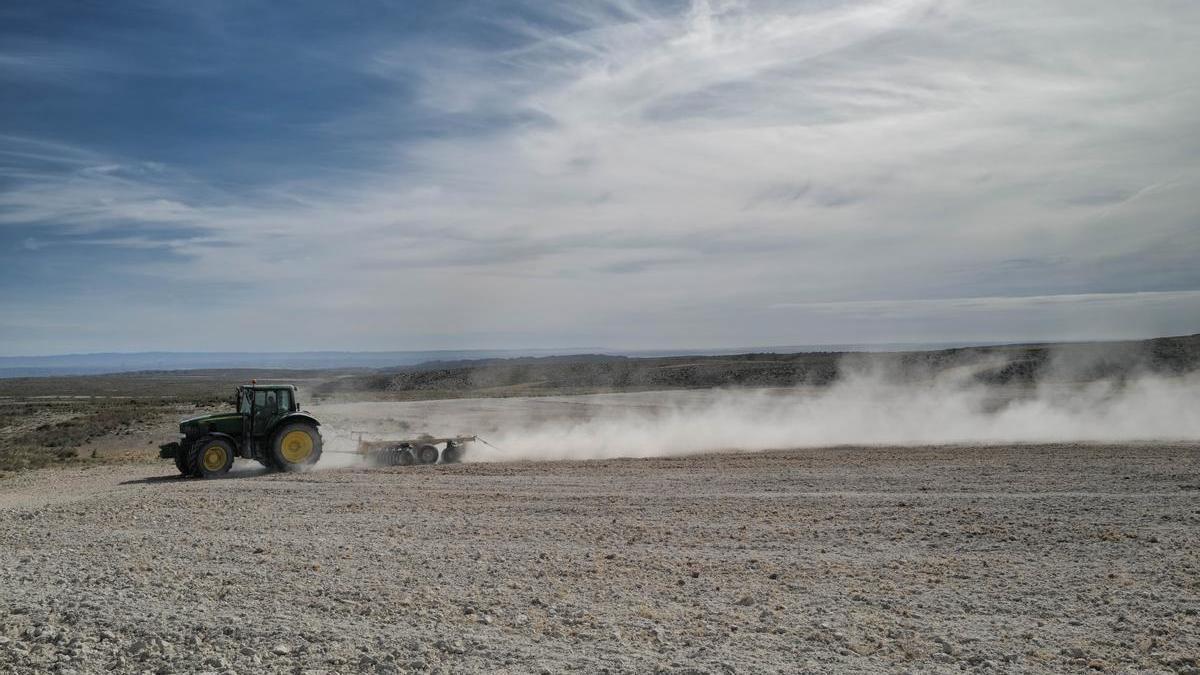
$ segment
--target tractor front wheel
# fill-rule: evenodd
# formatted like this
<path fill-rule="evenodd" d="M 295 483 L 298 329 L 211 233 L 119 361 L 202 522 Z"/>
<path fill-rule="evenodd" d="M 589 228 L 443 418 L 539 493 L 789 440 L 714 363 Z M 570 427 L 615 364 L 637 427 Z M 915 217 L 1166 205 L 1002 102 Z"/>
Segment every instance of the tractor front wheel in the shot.
<path fill-rule="evenodd" d="M 204 437 L 193 443 L 187 454 L 187 466 L 189 475 L 199 478 L 207 478 L 219 476 L 227 473 L 233 464 L 234 456 L 234 449 L 231 443 L 224 439 L 216 437 Z"/>
<path fill-rule="evenodd" d="M 301 422 L 286 425 L 276 433 L 271 445 L 271 459 L 274 466 L 283 471 L 298 471 L 305 470 L 318 462 L 322 451 L 322 439 L 315 426 Z"/>
<path fill-rule="evenodd" d="M 188 467 L 189 448 L 186 447 L 182 446 L 176 448 L 174 456 L 175 465 L 181 474 L 186 477 L 192 474 Z"/>

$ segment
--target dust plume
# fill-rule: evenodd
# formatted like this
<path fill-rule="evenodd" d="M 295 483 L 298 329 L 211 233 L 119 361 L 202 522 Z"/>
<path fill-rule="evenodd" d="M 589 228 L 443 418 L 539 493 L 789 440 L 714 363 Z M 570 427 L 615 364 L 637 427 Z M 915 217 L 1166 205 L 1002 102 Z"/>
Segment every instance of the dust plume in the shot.
<path fill-rule="evenodd" d="M 605 409 L 588 418 L 500 428 L 492 441 L 500 449 L 474 448 L 472 460 L 564 459 L 669 456 L 715 451 L 744 451 L 840 445 L 915 445 L 961 443 L 1103 442 L 1200 439 L 1200 375 L 1112 378 L 1083 383 L 1059 380 L 1034 385 L 1000 386 L 980 382 L 978 374 L 997 365 L 980 363 L 916 377 L 865 361 L 847 366 L 831 387 L 782 390 L 718 390 L 705 397 L 669 392 L 658 393 L 658 406 Z"/>
<path fill-rule="evenodd" d="M 314 409 L 325 423 L 323 468 L 362 465 L 354 453 L 357 431 L 372 439 L 404 439 L 427 433 L 437 436 L 478 435 L 492 444 L 474 443 L 464 461 L 503 461 L 527 459 L 589 459 L 682 455 L 718 451 L 748 451 L 841 445 L 897 445 L 1200 440 L 1200 371 L 1158 372 L 1141 354 L 1105 347 L 1051 352 L 1040 360 L 974 353 L 961 354 L 849 355 L 838 364 L 838 377 L 829 385 L 747 389 L 699 389 L 587 395 L 382 402 L 330 403 Z"/>

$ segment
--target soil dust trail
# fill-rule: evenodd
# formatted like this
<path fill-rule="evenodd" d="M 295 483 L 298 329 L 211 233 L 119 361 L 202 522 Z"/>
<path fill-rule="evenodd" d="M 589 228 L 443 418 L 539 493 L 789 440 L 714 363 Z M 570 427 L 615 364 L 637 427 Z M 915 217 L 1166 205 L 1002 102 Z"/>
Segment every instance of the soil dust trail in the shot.
<path fill-rule="evenodd" d="M 590 459 L 673 456 L 720 451 L 753 451 L 845 445 L 897 445 L 1200 440 L 1200 376 L 1137 378 L 1122 382 L 1102 381 L 1078 385 L 1052 384 L 1026 388 L 999 388 L 978 384 L 964 371 L 950 372 L 919 383 L 897 383 L 876 372 L 850 372 L 833 386 L 821 388 L 641 392 L 590 396 L 328 404 L 313 408 L 325 421 L 334 445 L 348 448 L 349 429 L 365 431 L 380 438 L 413 436 L 423 431 L 435 435 L 481 435 L 496 446 L 474 445 L 468 461 L 499 461 L 525 459 Z"/>

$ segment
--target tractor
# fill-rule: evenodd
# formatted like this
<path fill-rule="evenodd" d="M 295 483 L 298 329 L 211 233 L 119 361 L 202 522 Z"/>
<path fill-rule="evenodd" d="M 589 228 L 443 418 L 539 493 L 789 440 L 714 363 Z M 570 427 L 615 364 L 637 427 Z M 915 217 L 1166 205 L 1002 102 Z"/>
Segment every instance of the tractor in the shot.
<path fill-rule="evenodd" d="M 310 414 L 299 409 L 295 386 L 282 384 L 260 385 L 253 380 L 250 385 L 237 386 L 234 411 L 212 414 L 185 419 L 178 425 L 182 440 L 160 446 L 160 458 L 172 459 L 182 475 L 202 478 L 215 477 L 227 473 L 236 457 L 252 459 L 271 469 L 282 471 L 301 471 L 317 463 L 322 453 L 322 439 L 318 429 L 320 422 Z"/>

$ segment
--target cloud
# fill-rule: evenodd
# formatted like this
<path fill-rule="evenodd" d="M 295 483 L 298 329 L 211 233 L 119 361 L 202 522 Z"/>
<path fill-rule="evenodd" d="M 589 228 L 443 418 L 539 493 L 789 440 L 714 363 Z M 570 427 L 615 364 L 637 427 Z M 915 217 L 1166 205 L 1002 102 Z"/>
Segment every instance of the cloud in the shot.
<path fill-rule="evenodd" d="M 802 309 L 814 311 L 870 313 L 874 314 L 881 311 L 899 311 L 907 313 L 912 311 L 943 310 L 993 311 L 998 309 L 1013 310 L 1023 310 L 1036 306 L 1091 304 L 1096 305 L 1106 305 L 1134 303 L 1138 304 L 1181 301 L 1200 302 L 1200 291 L 1177 291 L 1169 292 L 1066 294 L 1035 296 L 1013 296 L 894 300 L 881 300 L 804 303 L 784 303 L 773 305 L 772 309 Z"/>
<path fill-rule="evenodd" d="M 79 81 L 79 76 L 87 74 L 119 72 L 123 69 L 121 65 L 113 62 L 106 54 L 94 50 L 37 45 L 25 45 L 19 49 L 13 49 L 13 44 L 7 49 L 0 51 L 0 81 L 40 81 L 55 84 L 70 84 Z"/>
<path fill-rule="evenodd" d="M 1038 322 L 1018 328 L 1047 338 L 1081 325 L 1067 308 L 1094 307 L 1096 294 L 1138 305 L 1143 291 L 1174 293 L 1200 289 L 1200 228 L 1196 228 L 1196 133 L 1199 8 L 1177 3 L 862 1 L 843 3 L 695 2 L 686 8 L 618 0 L 567 6 L 528 3 L 453 15 L 460 34 L 409 34 L 390 42 L 377 32 L 321 46 L 343 78 L 392 93 L 365 107 L 330 108 L 302 131 L 325 152 L 245 185 L 213 178 L 215 170 L 161 161 L 155 153 L 115 153 L 27 136 L 0 138 L 0 223 L 42 243 L 53 232 L 110 247 L 155 248 L 144 232 L 178 228 L 171 260 L 139 264 L 138 272 L 201 293 L 220 269 L 257 288 L 252 308 L 226 296 L 206 307 L 126 306 L 113 319 L 133 325 L 205 311 L 267 324 L 302 309 L 333 317 L 286 347 L 438 347 L 469 327 L 471 335 L 537 335 L 547 347 L 572 343 L 644 346 L 884 341 L 958 339 L 1004 325 L 979 318 L 1034 304 L 1051 306 Z M 363 150 L 338 145 L 348 138 L 374 138 L 391 115 L 435 131 L 372 143 L 369 161 L 351 169 L 325 159 Z M 171 343 L 182 347 L 233 348 L 216 328 Z M 1178 319 L 1157 321 L 1178 304 L 1142 321 L 1143 331 L 1184 327 Z M 835 306 L 864 318 L 824 325 Z M 1127 328 L 1088 321 L 1083 325 L 1127 337 Z M 946 297 L 991 298 L 964 307 Z M 256 157 L 228 157 L 230 168 Z"/>

